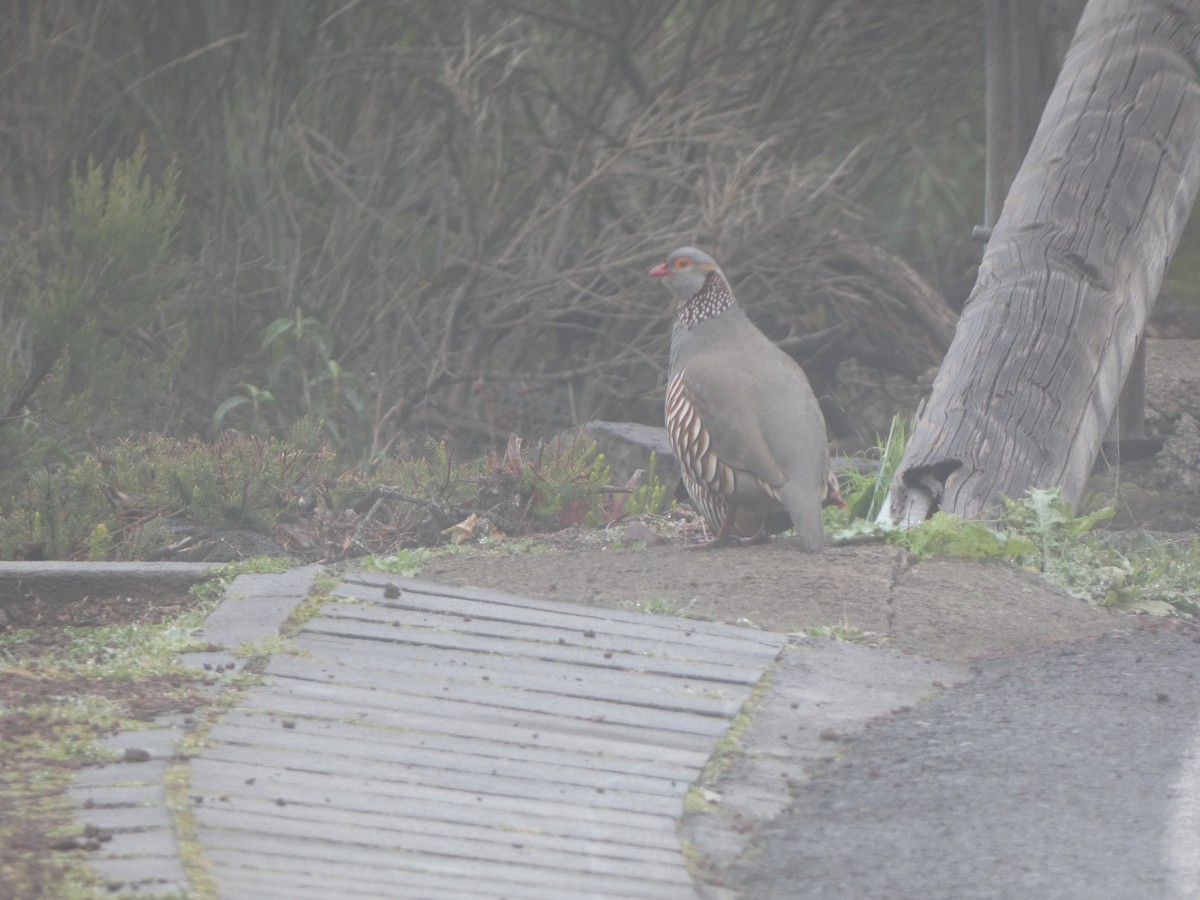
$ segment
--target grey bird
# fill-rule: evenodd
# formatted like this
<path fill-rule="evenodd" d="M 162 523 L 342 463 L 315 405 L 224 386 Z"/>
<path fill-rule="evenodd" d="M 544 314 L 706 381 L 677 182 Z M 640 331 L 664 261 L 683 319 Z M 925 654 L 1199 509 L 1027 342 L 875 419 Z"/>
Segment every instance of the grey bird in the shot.
<path fill-rule="evenodd" d="M 814 554 L 823 548 L 822 507 L 829 490 L 829 465 L 825 423 L 817 401 L 803 370 L 752 323 L 737 302 L 721 268 L 709 253 L 683 246 L 647 274 L 662 281 L 678 304 L 671 336 L 665 420 L 670 443 L 678 458 L 686 490 L 716 536 L 705 546 L 723 543 L 735 534 L 755 531 L 769 513 L 782 508 L 789 514 L 801 549 Z"/>

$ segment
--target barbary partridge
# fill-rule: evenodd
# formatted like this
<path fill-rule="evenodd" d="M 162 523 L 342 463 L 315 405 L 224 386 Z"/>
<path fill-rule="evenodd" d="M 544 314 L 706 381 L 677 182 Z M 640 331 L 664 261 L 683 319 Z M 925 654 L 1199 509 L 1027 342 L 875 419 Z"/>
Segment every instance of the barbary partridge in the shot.
<path fill-rule="evenodd" d="M 679 305 L 672 330 L 665 408 L 666 429 L 689 495 L 715 534 L 714 545 L 743 530 L 746 522 L 761 522 L 769 512 L 783 508 L 789 513 L 800 547 L 813 554 L 823 547 L 822 508 L 829 486 L 829 465 L 824 418 L 803 370 L 752 323 L 736 301 L 723 272 L 711 255 L 691 247 L 682 247 L 648 272 L 650 278 L 660 278 Z"/>

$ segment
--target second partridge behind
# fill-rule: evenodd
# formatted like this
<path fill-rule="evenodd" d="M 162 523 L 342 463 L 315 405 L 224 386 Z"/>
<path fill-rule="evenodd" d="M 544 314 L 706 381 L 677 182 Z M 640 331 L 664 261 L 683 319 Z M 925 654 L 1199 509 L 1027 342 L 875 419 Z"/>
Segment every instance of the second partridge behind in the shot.
<path fill-rule="evenodd" d="M 684 246 L 649 271 L 649 278 L 660 278 L 679 304 L 671 338 L 665 417 L 669 439 L 678 459 L 686 488 L 720 543 L 730 535 L 736 521 L 761 521 L 767 513 L 784 507 L 789 513 L 801 548 L 812 553 L 821 552 L 823 539 L 821 507 L 828 489 L 829 466 L 824 418 L 802 369 L 751 322 L 735 299 L 722 270 L 711 256 L 701 250 Z"/>

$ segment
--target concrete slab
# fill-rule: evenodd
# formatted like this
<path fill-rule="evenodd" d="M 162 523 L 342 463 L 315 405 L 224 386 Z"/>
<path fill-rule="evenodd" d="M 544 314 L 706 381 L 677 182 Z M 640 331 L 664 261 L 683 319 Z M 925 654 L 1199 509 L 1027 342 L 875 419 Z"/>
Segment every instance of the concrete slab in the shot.
<path fill-rule="evenodd" d="M 89 864 L 103 885 L 116 896 L 188 896 L 189 885 L 182 863 L 178 858 L 158 857 L 147 857 L 139 860 L 137 880 L 129 880 L 129 861 L 125 859 L 92 859 Z"/>
<path fill-rule="evenodd" d="M 112 833 L 123 832 L 135 832 L 155 830 L 170 831 L 173 827 L 171 817 L 165 806 L 149 806 L 96 807 L 76 811 L 78 821 Z"/>
<path fill-rule="evenodd" d="M 244 574 L 237 577 L 229 587 L 222 602 L 205 621 L 202 636 L 209 644 L 228 650 L 234 649 L 241 645 L 257 643 L 276 634 L 311 588 L 312 579 L 324 569 L 315 565 L 272 574 Z"/>
<path fill-rule="evenodd" d="M 149 857 L 173 860 L 180 859 L 179 848 L 172 828 L 163 827 L 137 831 L 114 833 L 111 840 L 104 842 L 92 858 L 106 860 L 127 859 L 131 861 L 129 881 L 142 881 L 141 860 Z"/>
<path fill-rule="evenodd" d="M 106 563 L 47 561 L 43 562 L 0 562 L 0 605 L 19 602 L 30 597 L 40 598 L 44 602 L 66 603 L 79 601 L 88 597 L 113 596 L 151 597 L 185 593 L 194 585 L 204 580 L 219 567 L 202 563 L 150 562 Z"/>
<path fill-rule="evenodd" d="M 142 762 L 115 762 L 82 768 L 76 772 L 73 787 L 78 788 L 88 788 L 106 786 L 134 786 L 152 784 L 162 784 L 165 778 L 167 763 L 166 759 L 160 758 Z"/>
<path fill-rule="evenodd" d="M 895 651 L 874 649 L 832 639 L 795 636 L 768 676 L 767 687 L 750 713 L 749 721 L 719 778 L 703 787 L 708 806 L 685 816 L 679 832 L 697 849 L 714 875 L 712 883 L 699 885 L 706 900 L 733 900 L 737 896 L 722 887 L 720 873 L 741 859 L 754 841 L 756 828 L 781 815 L 790 800 L 789 785 L 806 779 L 809 768 L 832 758 L 874 719 L 913 705 L 939 691 L 970 680 L 968 667 Z"/>
<path fill-rule="evenodd" d="M 106 736 L 97 743 L 120 754 L 128 754 L 129 762 L 142 762 L 152 759 L 170 759 L 174 754 L 177 743 L 187 732 L 187 728 L 181 725 L 166 725 L 168 726 L 129 730 Z"/>
<path fill-rule="evenodd" d="M 165 804 L 165 792 L 162 784 L 157 782 L 135 785 L 112 784 L 90 785 L 74 785 L 68 790 L 74 803 L 83 809 L 152 806 Z"/>

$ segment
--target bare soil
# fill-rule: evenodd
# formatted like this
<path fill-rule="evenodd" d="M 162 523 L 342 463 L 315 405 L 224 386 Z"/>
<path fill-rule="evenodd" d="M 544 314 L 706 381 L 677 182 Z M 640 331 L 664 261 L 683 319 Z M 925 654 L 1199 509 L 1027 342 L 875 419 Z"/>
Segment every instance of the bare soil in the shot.
<path fill-rule="evenodd" d="M 912 563 L 901 550 L 883 545 L 833 546 L 816 558 L 800 552 L 786 536 L 766 544 L 698 550 L 684 548 L 701 537 L 695 520 L 655 526 L 669 535 L 656 537 L 645 523 L 622 524 L 601 532 L 571 529 L 534 544 L 520 543 L 489 549 L 476 548 L 435 557 L 421 573 L 428 580 L 474 585 L 538 597 L 676 613 L 783 632 L 832 629 L 854 636 L 859 641 L 953 662 L 1017 653 L 1048 644 L 1089 638 L 1136 626 L 1136 617 L 1090 606 L 1016 566 L 1000 563 L 944 559 Z M 1191 541 L 1200 531 L 1200 340 L 1151 340 L 1147 348 L 1146 435 L 1164 443 L 1157 454 L 1144 460 L 1097 466 L 1086 500 L 1092 506 L 1113 505 L 1117 513 L 1108 527 L 1146 530 Z"/>
<path fill-rule="evenodd" d="M 677 614 L 783 632 L 834 632 L 872 646 L 887 647 L 961 663 L 983 655 L 1015 653 L 1043 644 L 1096 636 L 1129 626 L 1127 617 L 1075 600 L 1029 572 L 1001 563 L 938 559 L 911 565 L 903 550 L 878 544 L 830 548 L 818 558 L 803 553 L 786 537 L 764 545 L 688 550 L 678 539 L 664 545 L 622 549 L 619 529 L 605 541 L 572 532 L 552 537 L 545 546 L 509 554 L 457 553 L 427 563 L 421 577 L 437 582 L 488 587 L 529 596 Z"/>
<path fill-rule="evenodd" d="M 201 691 L 197 679 L 183 674 L 116 682 L 82 678 L 54 665 L 52 661 L 80 628 L 124 624 L 148 624 L 160 622 L 195 600 L 184 596 L 149 600 L 124 597 L 100 597 L 67 604 L 42 602 L 38 597 L 0 609 L 0 742 L 4 763 L 0 780 L 0 899 L 52 897 L 73 857 L 85 853 L 107 837 L 96 831 L 79 834 L 65 828 L 71 823 L 64 792 L 68 774 L 82 763 L 58 757 L 52 748 L 64 740 L 85 740 L 103 735 L 112 723 L 76 721 L 61 701 L 65 696 L 82 703 L 95 696 L 118 702 L 125 718 L 148 721 L 170 712 L 190 712 L 210 701 L 211 696 Z M 37 661 L 27 667 L 8 664 L 20 658 Z"/>

